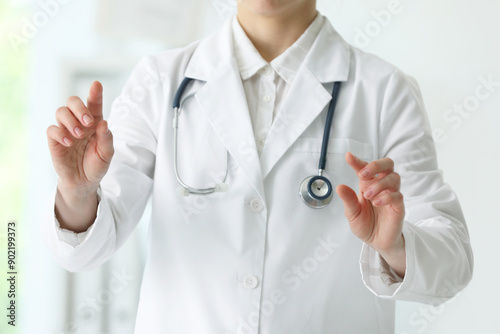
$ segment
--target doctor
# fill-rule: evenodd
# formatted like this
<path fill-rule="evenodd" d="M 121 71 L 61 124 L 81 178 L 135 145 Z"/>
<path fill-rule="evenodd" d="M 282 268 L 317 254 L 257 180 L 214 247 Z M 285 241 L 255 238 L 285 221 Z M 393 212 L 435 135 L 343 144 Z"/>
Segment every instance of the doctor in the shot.
<path fill-rule="evenodd" d="M 420 92 L 415 81 L 390 64 L 348 45 L 316 9 L 316 0 L 239 0 L 237 15 L 211 36 L 182 48 L 146 57 L 135 68 L 121 96 L 114 102 L 109 121 L 111 132 L 102 114 L 102 85 L 94 81 L 86 104 L 75 96 L 56 112 L 57 124 L 47 129 L 50 152 L 59 180 L 50 207 L 54 210 L 43 226 L 46 240 L 57 261 L 70 272 L 94 268 L 109 259 L 134 229 L 151 194 L 153 199 L 148 248 L 135 333 L 394 333 L 395 300 L 413 301 L 436 305 L 449 299 L 466 286 L 472 277 L 473 259 L 466 225 L 457 197 L 442 178 Z M 323 174 L 335 189 L 330 203 L 321 209 L 309 207 L 298 194 L 302 179 L 316 174 L 335 81 L 341 84 L 334 110 Z M 174 124 L 173 98 L 185 77 L 192 78 L 181 95 L 179 118 Z M 196 188 L 215 188 L 214 192 L 204 195 L 189 194 L 176 178 L 176 168 L 184 184 Z"/>

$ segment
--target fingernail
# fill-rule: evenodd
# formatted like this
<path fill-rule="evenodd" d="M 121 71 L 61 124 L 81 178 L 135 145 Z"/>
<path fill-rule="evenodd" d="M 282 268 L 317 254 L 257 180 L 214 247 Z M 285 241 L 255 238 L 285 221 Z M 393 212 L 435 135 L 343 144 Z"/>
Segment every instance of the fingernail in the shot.
<path fill-rule="evenodd" d="M 377 200 L 373 201 L 373 203 L 375 206 L 379 206 L 381 204 L 381 200 L 379 199 L 375 199 Z"/>
<path fill-rule="evenodd" d="M 364 169 L 361 173 L 361 176 L 365 178 L 369 176 L 370 172 L 368 169 Z"/>
<path fill-rule="evenodd" d="M 77 135 L 79 137 L 83 135 L 83 131 L 78 127 L 75 127 L 74 131 Z"/>
<path fill-rule="evenodd" d="M 373 194 L 373 192 L 371 189 L 369 190 L 368 191 L 364 193 L 364 197 L 367 199 L 371 198 Z"/>
<path fill-rule="evenodd" d="M 85 114 L 82 119 L 84 124 L 87 125 L 91 124 L 93 120 L 92 119 L 88 114 Z"/>
<path fill-rule="evenodd" d="M 63 138 L 63 142 L 66 146 L 70 146 L 71 145 L 71 141 L 66 137 Z"/>

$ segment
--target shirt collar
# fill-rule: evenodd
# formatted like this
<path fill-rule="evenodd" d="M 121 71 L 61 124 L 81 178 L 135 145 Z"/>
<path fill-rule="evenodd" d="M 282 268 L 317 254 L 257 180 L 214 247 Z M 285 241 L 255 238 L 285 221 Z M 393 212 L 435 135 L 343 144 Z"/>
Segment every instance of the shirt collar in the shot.
<path fill-rule="evenodd" d="M 234 51 L 232 25 L 234 15 L 225 21 L 222 27 L 204 39 L 193 43 L 182 49 L 183 54 L 190 57 L 185 70 L 180 72 L 183 76 L 206 82 L 217 79 L 217 75 L 227 75 L 227 71 L 237 71 L 238 77 L 241 79 Z M 325 16 L 322 25 L 318 34 L 301 67 L 307 68 L 321 83 L 329 83 L 337 81 L 346 81 L 350 79 L 350 74 L 353 66 L 352 60 L 355 56 L 350 45 L 344 40 L 334 28 Z"/>
<path fill-rule="evenodd" d="M 237 17 L 233 16 L 232 28 L 233 36 L 234 54 L 239 68 L 240 74 L 243 80 L 246 80 L 251 77 L 263 67 L 269 64 L 264 60 L 248 37 L 239 23 Z"/>
<path fill-rule="evenodd" d="M 232 27 L 234 51 L 235 57 L 239 67 L 240 74 L 243 80 L 246 80 L 254 75 L 265 66 L 270 64 L 280 77 L 281 77 L 290 85 L 295 75 L 306 57 L 321 29 L 324 19 L 322 15 L 318 13 L 316 17 L 306 30 L 293 45 L 286 50 L 281 55 L 274 59 L 269 63 L 265 60 L 262 57 L 248 37 L 239 23 L 236 16 L 233 16 Z"/>
<path fill-rule="evenodd" d="M 289 84 L 292 82 L 301 65 L 306 57 L 320 31 L 323 24 L 324 17 L 318 13 L 315 19 L 306 30 L 293 45 L 289 47 L 286 51 L 276 58 L 272 60 L 270 64 L 279 75 Z"/>

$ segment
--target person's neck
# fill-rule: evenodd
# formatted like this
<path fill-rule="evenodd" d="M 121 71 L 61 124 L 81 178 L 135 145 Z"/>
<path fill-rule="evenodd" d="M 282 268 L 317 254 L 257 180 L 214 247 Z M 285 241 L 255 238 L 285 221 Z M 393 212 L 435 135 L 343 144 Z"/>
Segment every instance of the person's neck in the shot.
<path fill-rule="evenodd" d="M 301 8 L 293 13 L 285 13 L 275 16 L 267 16 L 259 15 L 241 7 L 238 10 L 237 18 L 240 24 L 247 35 L 261 55 L 266 61 L 270 62 L 281 54 L 297 40 L 302 35 L 318 14 L 316 8 Z"/>

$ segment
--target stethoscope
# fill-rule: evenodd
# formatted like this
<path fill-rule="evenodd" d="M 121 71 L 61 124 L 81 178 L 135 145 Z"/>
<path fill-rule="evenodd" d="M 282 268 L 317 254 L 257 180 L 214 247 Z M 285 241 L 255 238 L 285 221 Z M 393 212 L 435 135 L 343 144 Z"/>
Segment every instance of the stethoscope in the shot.
<path fill-rule="evenodd" d="M 329 137 L 335 109 L 341 84 L 341 82 L 335 82 L 333 87 L 332 98 L 330 103 L 326 120 L 318 169 L 318 175 L 313 175 L 306 178 L 302 181 L 299 189 L 299 193 L 305 204 L 312 208 L 322 208 L 329 204 L 333 197 L 333 187 L 329 179 L 323 175 L 326 165 Z M 176 92 L 173 103 L 174 115 L 173 119 L 174 137 L 174 170 L 177 181 L 181 186 L 178 191 L 179 194 L 184 196 L 195 195 L 205 195 L 216 192 L 222 192 L 227 190 L 227 185 L 225 182 L 228 174 L 229 164 L 229 152 L 227 152 L 226 165 L 226 170 L 222 182 L 217 184 L 213 187 L 201 188 L 196 188 L 188 186 L 180 177 L 178 170 L 177 163 L 178 154 L 177 145 L 180 105 L 180 101 L 186 87 L 194 79 L 186 77 L 182 82 Z"/>

